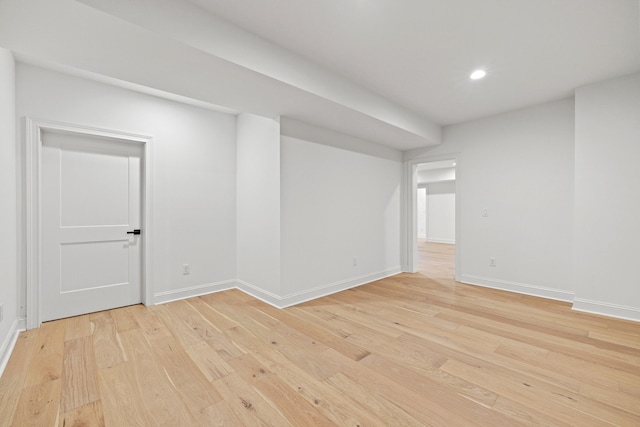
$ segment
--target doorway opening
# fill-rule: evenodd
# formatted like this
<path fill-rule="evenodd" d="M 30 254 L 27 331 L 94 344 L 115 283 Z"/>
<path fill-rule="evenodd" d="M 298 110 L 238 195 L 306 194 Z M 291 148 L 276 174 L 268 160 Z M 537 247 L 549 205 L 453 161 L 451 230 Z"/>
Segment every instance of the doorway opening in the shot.
<path fill-rule="evenodd" d="M 151 222 L 152 168 L 151 137 L 119 131 L 106 130 L 26 118 L 26 182 L 26 329 L 38 328 L 42 321 L 110 308 L 98 304 L 121 306 L 134 302 L 152 303 L 152 292 L 150 276 L 152 226 Z M 59 313 L 50 309 L 64 304 L 52 304 L 50 290 L 70 309 Z M 144 228 L 145 236 L 141 239 L 139 228 Z"/>
<path fill-rule="evenodd" d="M 428 160 L 424 159 L 409 163 L 411 197 L 409 199 L 410 226 L 409 245 L 409 271 L 423 273 L 431 277 L 455 281 L 457 268 L 458 239 L 459 235 L 456 216 L 458 191 L 456 184 L 457 161 L 454 157 L 449 158 Z"/>

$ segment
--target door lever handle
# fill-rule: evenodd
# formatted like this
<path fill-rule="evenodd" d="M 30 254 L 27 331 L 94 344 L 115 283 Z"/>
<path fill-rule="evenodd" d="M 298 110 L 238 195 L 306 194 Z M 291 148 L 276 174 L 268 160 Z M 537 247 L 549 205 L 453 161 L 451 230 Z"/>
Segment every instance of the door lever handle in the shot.
<path fill-rule="evenodd" d="M 141 234 L 141 230 L 139 229 L 133 229 L 135 230 L 126 232 L 126 234 L 140 235 Z"/>

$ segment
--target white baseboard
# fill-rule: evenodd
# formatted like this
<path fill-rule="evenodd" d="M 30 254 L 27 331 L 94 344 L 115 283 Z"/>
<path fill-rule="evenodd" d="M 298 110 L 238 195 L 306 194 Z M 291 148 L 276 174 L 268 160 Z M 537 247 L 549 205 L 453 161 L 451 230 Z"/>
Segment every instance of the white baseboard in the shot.
<path fill-rule="evenodd" d="M 247 294 L 253 297 L 273 306 L 277 308 L 283 308 L 280 303 L 281 297 L 269 291 L 263 289 L 250 283 L 238 279 L 236 282 L 237 284 L 237 289 L 242 291 Z"/>
<path fill-rule="evenodd" d="M 427 242 L 434 243 L 438 243 L 455 244 L 455 240 L 453 239 L 445 239 L 431 238 L 427 238 Z"/>
<path fill-rule="evenodd" d="M 0 376 L 2 375 L 11 355 L 17 341 L 20 332 L 25 330 L 25 319 L 16 319 L 12 324 L 0 347 Z"/>
<path fill-rule="evenodd" d="M 181 289 L 155 293 L 153 299 L 153 304 L 161 304 L 231 289 L 238 289 L 264 302 L 279 308 L 283 308 L 335 293 L 400 273 L 404 270 L 399 266 L 384 271 L 329 284 L 320 286 L 300 292 L 289 294 L 284 296 L 280 296 L 260 288 L 260 287 L 241 280 L 229 280 L 208 284 L 199 285 Z"/>
<path fill-rule="evenodd" d="M 413 272 L 409 270 L 409 266 L 407 264 L 403 264 L 401 267 L 401 272 L 406 273 L 413 273 Z"/>
<path fill-rule="evenodd" d="M 238 279 L 238 289 L 262 301 L 279 308 L 284 308 L 329 295 L 362 285 L 391 276 L 398 274 L 402 272 L 402 268 L 399 266 L 384 271 L 324 285 L 300 292 L 293 293 L 283 296 L 279 296 L 271 292 L 263 290 L 256 286 Z"/>
<path fill-rule="evenodd" d="M 485 278 L 469 275 L 464 275 L 459 279 L 463 283 L 507 291 L 534 296 L 539 297 L 568 302 L 574 301 L 574 293 L 571 291 L 567 291 L 558 289 L 542 287 L 528 284 Z"/>
<path fill-rule="evenodd" d="M 623 319 L 640 322 L 640 309 L 631 307 L 596 301 L 578 298 L 575 297 L 572 309 L 578 311 Z"/>
<path fill-rule="evenodd" d="M 183 299 L 189 298 L 236 288 L 237 284 L 237 280 L 227 280 L 213 283 L 194 286 L 181 289 L 155 293 L 153 299 L 153 304 L 161 304 Z"/>

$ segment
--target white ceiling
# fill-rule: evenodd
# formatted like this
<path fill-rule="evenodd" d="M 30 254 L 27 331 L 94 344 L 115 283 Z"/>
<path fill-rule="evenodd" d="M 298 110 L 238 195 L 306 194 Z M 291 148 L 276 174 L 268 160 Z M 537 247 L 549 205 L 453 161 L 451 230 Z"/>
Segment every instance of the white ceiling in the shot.
<path fill-rule="evenodd" d="M 441 126 L 466 121 L 571 95 L 576 87 L 596 81 L 640 71 L 639 0 L 171 0 L 1 0 L 0 5 L 0 46 L 14 50 L 18 58 L 104 81 L 117 82 L 157 94 L 163 93 L 271 117 L 282 116 L 330 129 L 401 150 L 440 143 Z M 468 74 L 480 66 L 489 72 L 483 81 L 469 81 Z"/>
<path fill-rule="evenodd" d="M 190 0 L 210 11 L 266 39 L 320 64 L 442 125 L 452 124 L 572 95 L 574 89 L 578 86 L 640 70 L 640 40 L 638 0 L 265 0 Z M 489 75 L 482 81 L 470 81 L 468 77 L 475 68 L 485 68 Z"/>

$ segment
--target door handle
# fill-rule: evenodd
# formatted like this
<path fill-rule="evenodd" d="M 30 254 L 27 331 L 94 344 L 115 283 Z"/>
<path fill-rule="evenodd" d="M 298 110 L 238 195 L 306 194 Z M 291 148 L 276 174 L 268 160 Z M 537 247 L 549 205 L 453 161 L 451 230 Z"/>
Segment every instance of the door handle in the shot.
<path fill-rule="evenodd" d="M 141 234 L 141 230 L 139 229 L 133 229 L 135 230 L 126 232 L 126 234 L 140 235 Z"/>

